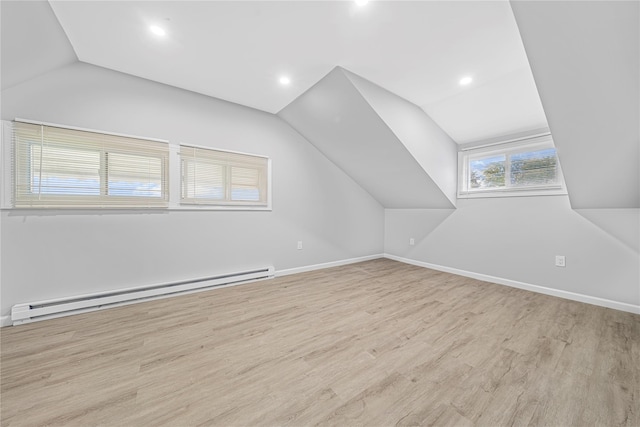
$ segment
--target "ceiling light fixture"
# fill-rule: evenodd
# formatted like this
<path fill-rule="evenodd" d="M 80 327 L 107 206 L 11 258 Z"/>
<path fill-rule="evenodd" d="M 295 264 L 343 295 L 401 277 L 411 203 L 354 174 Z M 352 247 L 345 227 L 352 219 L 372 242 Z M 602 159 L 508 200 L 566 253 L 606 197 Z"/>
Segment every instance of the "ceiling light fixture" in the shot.
<path fill-rule="evenodd" d="M 370 1 L 368 0 L 355 0 L 356 5 L 360 6 L 364 6 L 365 5 Z"/>
<path fill-rule="evenodd" d="M 286 85 L 290 84 L 291 81 L 289 77 L 285 76 L 283 76 L 279 78 L 279 80 L 280 84 L 285 85 Z"/>
<path fill-rule="evenodd" d="M 463 77 L 459 82 L 460 85 L 464 86 L 470 84 L 472 81 L 473 80 L 472 77 L 466 76 L 468 77 Z"/>
<path fill-rule="evenodd" d="M 150 31 L 154 34 L 161 37 L 166 35 L 166 31 L 162 28 L 158 26 L 154 25 L 151 25 L 149 28 Z"/>

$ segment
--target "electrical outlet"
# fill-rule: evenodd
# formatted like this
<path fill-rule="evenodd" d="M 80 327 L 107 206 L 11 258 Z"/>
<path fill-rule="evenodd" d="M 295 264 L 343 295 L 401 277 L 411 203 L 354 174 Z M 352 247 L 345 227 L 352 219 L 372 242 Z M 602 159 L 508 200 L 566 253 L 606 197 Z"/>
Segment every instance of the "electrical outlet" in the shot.
<path fill-rule="evenodd" d="M 297 248 L 298 250 L 302 250 L 303 246 L 303 242 L 302 241 L 298 241 L 297 244 Z"/>
<path fill-rule="evenodd" d="M 558 267 L 565 267 L 566 265 L 565 256 L 556 256 L 555 259 L 555 265 Z"/>
<path fill-rule="evenodd" d="M 409 241 L 409 245 L 415 245 L 415 240 L 414 238 L 410 238 Z"/>

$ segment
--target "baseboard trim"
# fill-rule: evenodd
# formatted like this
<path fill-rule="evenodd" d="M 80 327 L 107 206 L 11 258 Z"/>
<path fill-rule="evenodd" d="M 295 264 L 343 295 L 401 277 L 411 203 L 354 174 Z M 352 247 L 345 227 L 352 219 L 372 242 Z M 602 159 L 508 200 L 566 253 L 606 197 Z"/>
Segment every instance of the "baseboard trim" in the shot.
<path fill-rule="evenodd" d="M 484 281 L 512 287 L 557 297 L 623 311 L 638 314 L 640 314 L 640 306 L 582 294 L 545 287 L 493 276 L 425 262 L 397 256 L 385 253 L 385 258 L 413 265 L 458 275 Z"/>
<path fill-rule="evenodd" d="M 475 279 L 553 296 L 576 301 L 609 308 L 632 313 L 640 314 L 640 305 L 636 305 L 565 291 L 488 275 L 425 262 L 402 257 L 390 254 L 384 253 L 317 264 L 275 271 L 273 276 L 278 277 L 340 266 L 382 258 L 385 258 L 417 266 L 445 272 Z M 0 316 L 0 327 L 11 326 L 12 322 L 10 315 Z M 234 286 L 232 285 L 223 285 L 221 287 Z"/>
<path fill-rule="evenodd" d="M 0 327 L 2 327 L 11 326 L 12 324 L 11 316 L 10 315 L 6 315 L 4 316 L 0 316 Z"/>
<path fill-rule="evenodd" d="M 367 256 L 359 257 L 330 262 L 311 265 L 280 270 L 275 270 L 275 277 L 277 277 L 295 274 L 317 270 L 329 268 L 351 264 L 366 261 L 382 258 L 386 256 L 383 254 L 376 254 Z"/>
<path fill-rule="evenodd" d="M 384 258 L 383 254 L 372 255 L 324 263 L 274 271 L 274 277 L 284 276 L 294 274 L 306 272 L 340 266 L 366 261 L 376 259 Z M 0 327 L 11 326 L 13 325 L 10 314 L 5 316 L 0 316 Z M 139 301 L 130 301 L 112 305 L 108 307 L 113 307 L 121 305 L 130 305 Z M 250 283 L 248 281 L 242 283 L 216 286 L 216 289 L 247 283 Z M 168 295 L 166 296 L 160 296 L 149 299 L 150 300 L 155 299 L 168 298 L 173 295 Z M 50 318 L 58 317 L 62 317 L 62 315 L 55 315 Z M 87 309 L 87 311 L 94 311 L 99 309 Z M 195 292 L 198 290 L 186 292 L 184 294 Z"/>

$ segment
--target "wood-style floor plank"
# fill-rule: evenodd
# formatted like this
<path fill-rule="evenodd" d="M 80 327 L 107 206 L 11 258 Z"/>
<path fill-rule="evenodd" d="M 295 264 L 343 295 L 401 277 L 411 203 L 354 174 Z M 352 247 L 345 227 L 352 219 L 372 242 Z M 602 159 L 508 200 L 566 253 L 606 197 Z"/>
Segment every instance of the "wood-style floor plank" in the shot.
<path fill-rule="evenodd" d="M 351 265 L 3 329 L 1 335 L 1 388 L 0 419 L 2 426 L 62 425 L 67 426 L 308 426 L 403 426 L 426 425 L 449 426 L 640 426 L 640 316 L 515 289 L 382 259 Z"/>

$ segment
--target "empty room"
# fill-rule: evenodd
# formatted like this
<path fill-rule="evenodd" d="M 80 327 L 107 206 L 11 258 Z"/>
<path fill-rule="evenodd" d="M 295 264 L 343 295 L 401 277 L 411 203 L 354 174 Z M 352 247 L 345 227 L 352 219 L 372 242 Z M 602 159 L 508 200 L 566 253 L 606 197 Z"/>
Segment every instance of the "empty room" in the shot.
<path fill-rule="evenodd" d="M 640 427 L 640 1 L 351 1 L 1 1 L 0 271 L 0 422 L 1 426 L 617 426 Z"/>

